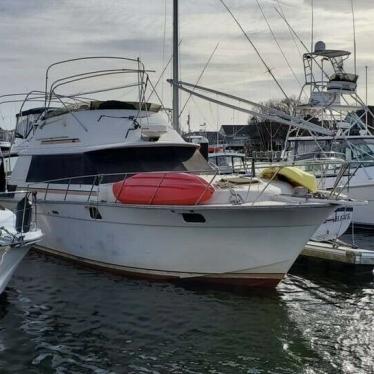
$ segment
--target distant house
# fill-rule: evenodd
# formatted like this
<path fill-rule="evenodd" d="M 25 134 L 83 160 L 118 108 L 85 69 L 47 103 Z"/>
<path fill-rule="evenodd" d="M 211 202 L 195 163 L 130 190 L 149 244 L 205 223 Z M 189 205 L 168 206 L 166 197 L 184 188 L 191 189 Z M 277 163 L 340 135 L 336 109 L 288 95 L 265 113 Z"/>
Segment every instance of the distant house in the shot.
<path fill-rule="evenodd" d="M 249 122 L 248 128 L 249 136 L 250 140 L 248 144 L 252 151 L 279 151 L 283 149 L 288 130 L 288 127 L 275 122 L 264 120 L 259 120 L 253 116 Z"/>
<path fill-rule="evenodd" d="M 248 125 L 222 125 L 219 131 L 224 138 L 227 148 L 233 150 L 244 151 L 248 142 L 249 138 L 249 132 Z"/>
<path fill-rule="evenodd" d="M 228 149 L 244 152 L 249 139 L 248 125 L 222 125 L 219 131 L 196 131 L 188 133 L 183 136 L 186 138 L 192 136 L 203 136 L 207 138 L 211 146 L 221 145 Z"/>
<path fill-rule="evenodd" d="M 195 131 L 185 134 L 184 133 L 184 137 L 195 136 L 202 136 L 207 138 L 210 145 L 224 145 L 225 143 L 225 139 L 223 135 L 219 132 L 215 131 Z"/>

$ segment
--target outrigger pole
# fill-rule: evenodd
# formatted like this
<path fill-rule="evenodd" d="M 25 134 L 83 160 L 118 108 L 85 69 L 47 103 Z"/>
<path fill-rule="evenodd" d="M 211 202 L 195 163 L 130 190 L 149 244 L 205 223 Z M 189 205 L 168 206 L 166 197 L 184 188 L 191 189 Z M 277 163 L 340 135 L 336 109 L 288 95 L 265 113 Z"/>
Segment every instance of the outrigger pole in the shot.
<path fill-rule="evenodd" d="M 236 110 L 240 112 L 249 114 L 253 116 L 257 116 L 263 119 L 276 122 L 281 124 L 298 128 L 309 131 L 311 134 L 315 133 L 327 136 L 335 136 L 333 131 L 298 117 L 293 116 L 283 111 L 268 107 L 264 105 L 220 91 L 214 90 L 209 88 L 186 82 L 181 81 L 175 82 L 172 80 L 168 80 L 169 83 L 178 87 L 178 89 L 204 100 L 232 109 Z M 236 104 L 231 104 L 223 100 L 224 99 L 229 99 L 246 105 L 253 108 L 253 109 L 240 106 Z M 222 99 L 218 99 L 217 97 L 222 97 Z M 214 98 L 210 96 L 212 94 Z"/>

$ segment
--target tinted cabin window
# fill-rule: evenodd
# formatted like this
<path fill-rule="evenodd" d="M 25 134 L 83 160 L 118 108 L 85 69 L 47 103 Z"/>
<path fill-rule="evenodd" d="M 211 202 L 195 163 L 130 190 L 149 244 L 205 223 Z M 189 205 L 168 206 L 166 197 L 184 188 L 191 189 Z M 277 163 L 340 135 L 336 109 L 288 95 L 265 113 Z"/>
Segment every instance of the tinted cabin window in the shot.
<path fill-rule="evenodd" d="M 195 147 L 135 147 L 131 148 L 110 149 L 94 151 L 81 154 L 43 155 L 33 156 L 27 178 L 27 182 L 40 182 L 87 175 L 103 174 L 130 173 L 153 171 L 203 171 L 210 172 L 212 171 L 207 162 Z M 71 184 L 79 184 L 83 183 L 90 184 L 94 181 L 93 177 L 71 179 Z M 111 182 L 123 179 L 123 175 L 116 176 L 105 176 L 103 182 Z M 67 179 L 64 183 L 69 183 Z"/>
<path fill-rule="evenodd" d="M 72 155 L 43 155 L 33 156 L 27 176 L 27 182 L 37 182 L 50 181 L 58 179 L 96 174 L 95 169 L 84 156 L 84 154 L 76 154 Z M 83 183 L 92 183 L 92 178 L 83 179 L 82 178 L 72 180 L 72 183 L 78 184 Z"/>

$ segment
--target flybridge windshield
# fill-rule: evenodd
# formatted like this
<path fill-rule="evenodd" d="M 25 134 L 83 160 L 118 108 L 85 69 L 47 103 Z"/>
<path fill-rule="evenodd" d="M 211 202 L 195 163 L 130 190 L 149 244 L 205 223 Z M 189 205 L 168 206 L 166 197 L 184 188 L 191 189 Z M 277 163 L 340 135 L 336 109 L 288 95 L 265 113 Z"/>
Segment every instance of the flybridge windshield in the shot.
<path fill-rule="evenodd" d="M 72 106 L 72 105 L 59 108 L 56 107 L 45 110 L 45 108 L 36 108 L 21 112 L 16 115 L 18 121 L 15 134 L 19 138 L 26 138 L 29 134 L 36 122 L 36 121 L 40 119 L 42 115 L 44 119 L 55 117 L 74 111 L 87 110 L 123 110 L 144 111 L 156 113 L 160 111 L 162 105 L 145 102 L 140 103 L 138 102 L 129 102 L 114 100 L 107 100 L 105 101 L 92 101 L 85 104 Z"/>
<path fill-rule="evenodd" d="M 358 79 L 358 76 L 354 74 L 344 73 L 336 73 L 331 76 L 330 81 L 344 81 L 349 82 L 356 83 Z"/>
<path fill-rule="evenodd" d="M 144 102 L 141 103 L 137 102 L 128 102 L 113 100 L 108 100 L 106 101 L 93 101 L 77 106 L 68 106 L 49 111 L 45 117 L 45 118 L 49 118 L 58 116 L 70 112 L 84 110 L 128 110 L 145 111 L 157 113 L 161 109 L 161 105 L 157 104 L 150 103 Z"/>
<path fill-rule="evenodd" d="M 374 138 L 361 138 L 351 139 L 341 139 L 309 140 L 294 140 L 290 141 L 290 145 L 288 150 L 290 155 L 296 160 L 302 160 L 314 158 L 323 157 L 324 153 L 334 153 L 335 156 L 349 161 L 355 161 L 374 162 Z"/>
<path fill-rule="evenodd" d="M 69 178 L 73 178 L 69 184 L 92 184 L 95 178 L 83 176 L 104 175 L 103 182 L 113 182 L 123 179 L 125 173 L 164 171 L 199 171 L 212 172 L 211 168 L 196 147 L 192 146 L 169 146 L 163 147 L 153 146 L 151 147 L 137 147 L 113 149 L 107 149 L 78 154 L 42 155 L 33 156 L 27 177 L 27 182 L 38 182 L 53 181 L 55 183 L 68 184 Z M 119 175 L 110 176 L 106 174 L 121 174 Z M 65 179 L 59 182 L 58 179 Z"/>
<path fill-rule="evenodd" d="M 151 97 L 158 101 L 158 96 L 154 94 L 154 90 L 148 93 L 146 88 L 151 86 L 149 74 L 154 71 L 146 70 L 141 60 L 115 56 L 92 56 L 59 61 L 48 66 L 46 71 L 43 91 L 36 90 L 26 93 L 10 95 L 22 98 L 21 113 L 17 114 L 18 123 L 21 119 L 23 123 L 18 132 L 18 137 L 25 137 L 29 132 L 29 118 L 33 119 L 42 116 L 46 118 L 73 111 L 86 110 L 126 109 L 130 110 L 158 112 L 162 105 L 149 103 Z M 26 110 L 24 109 L 37 102 L 42 102 L 44 107 Z M 121 101 L 116 100 L 121 97 Z"/>

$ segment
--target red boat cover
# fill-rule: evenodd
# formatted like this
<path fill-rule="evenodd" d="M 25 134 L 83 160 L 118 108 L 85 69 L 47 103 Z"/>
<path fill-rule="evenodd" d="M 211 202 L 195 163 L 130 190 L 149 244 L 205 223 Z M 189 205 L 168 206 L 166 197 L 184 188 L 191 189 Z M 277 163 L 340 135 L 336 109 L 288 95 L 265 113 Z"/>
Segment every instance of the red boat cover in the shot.
<path fill-rule="evenodd" d="M 185 173 L 164 173 L 161 172 L 157 173 L 140 173 L 126 179 L 113 184 L 113 192 L 117 200 L 125 204 L 163 205 L 193 205 L 197 203 L 202 203 L 210 199 L 214 192 L 214 188 L 206 181 L 202 178 L 196 175 L 192 175 Z"/>

